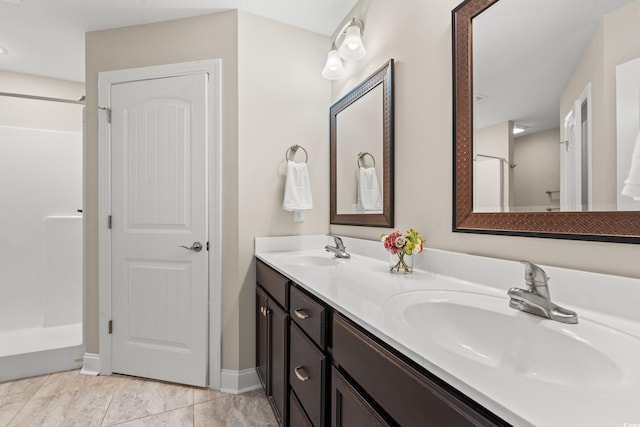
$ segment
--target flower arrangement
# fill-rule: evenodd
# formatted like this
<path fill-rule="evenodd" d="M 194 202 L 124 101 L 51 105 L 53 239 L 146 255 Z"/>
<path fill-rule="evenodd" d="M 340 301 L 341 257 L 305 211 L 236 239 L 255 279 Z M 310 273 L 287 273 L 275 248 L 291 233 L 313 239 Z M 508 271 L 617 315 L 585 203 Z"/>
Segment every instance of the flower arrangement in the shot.
<path fill-rule="evenodd" d="M 402 234 L 401 232 L 397 231 L 387 234 L 382 234 L 381 239 L 385 248 L 391 253 L 389 254 L 396 256 L 390 265 L 390 271 L 410 273 L 412 270 L 412 266 L 407 263 L 405 259 L 405 255 L 410 256 L 414 253 L 420 253 L 423 249 L 424 240 L 416 230 L 410 228 L 406 233 Z"/>

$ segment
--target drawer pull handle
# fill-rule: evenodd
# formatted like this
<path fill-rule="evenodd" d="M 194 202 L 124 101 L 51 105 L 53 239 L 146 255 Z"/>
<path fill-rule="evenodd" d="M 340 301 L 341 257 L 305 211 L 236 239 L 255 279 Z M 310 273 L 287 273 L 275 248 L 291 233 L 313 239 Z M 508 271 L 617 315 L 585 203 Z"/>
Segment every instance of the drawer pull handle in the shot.
<path fill-rule="evenodd" d="M 294 312 L 297 318 L 302 319 L 306 319 L 310 317 L 310 315 L 303 309 L 295 309 Z"/>
<path fill-rule="evenodd" d="M 296 366 L 294 370 L 295 374 L 298 379 L 299 380 L 303 382 L 309 380 L 309 377 L 310 376 L 301 374 L 300 371 L 304 369 L 303 368 L 302 366 Z"/>

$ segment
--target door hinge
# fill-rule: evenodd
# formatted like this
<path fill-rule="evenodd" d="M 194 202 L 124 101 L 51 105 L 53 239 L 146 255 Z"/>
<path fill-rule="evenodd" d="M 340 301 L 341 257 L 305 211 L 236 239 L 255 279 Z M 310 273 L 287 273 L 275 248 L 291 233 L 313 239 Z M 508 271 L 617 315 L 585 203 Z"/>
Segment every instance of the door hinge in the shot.
<path fill-rule="evenodd" d="M 108 325 L 108 333 L 111 334 L 112 334 L 113 330 L 113 321 L 111 320 L 109 320 Z"/>
<path fill-rule="evenodd" d="M 208 241 L 206 243 L 206 250 L 209 251 L 210 247 L 210 245 Z"/>
<path fill-rule="evenodd" d="M 112 215 L 109 215 L 108 218 L 108 228 L 111 229 L 112 229 Z"/>

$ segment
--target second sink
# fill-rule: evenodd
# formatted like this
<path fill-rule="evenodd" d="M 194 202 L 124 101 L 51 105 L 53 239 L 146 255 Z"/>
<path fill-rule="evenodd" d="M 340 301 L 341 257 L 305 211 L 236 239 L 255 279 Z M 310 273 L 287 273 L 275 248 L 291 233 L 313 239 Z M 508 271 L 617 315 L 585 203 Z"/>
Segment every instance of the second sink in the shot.
<path fill-rule="evenodd" d="M 389 332 L 400 336 L 417 338 L 427 350 L 429 346 L 457 355 L 459 360 L 482 364 L 506 370 L 513 374 L 535 380 L 564 385 L 601 386 L 617 384 L 630 379 L 624 377 L 632 371 L 637 378 L 637 363 L 629 355 L 640 354 L 640 340 L 615 329 L 587 320 L 577 325 L 567 325 L 509 309 L 508 299 L 494 295 L 452 291 L 423 291 L 398 294 L 384 304 L 384 313 Z"/>

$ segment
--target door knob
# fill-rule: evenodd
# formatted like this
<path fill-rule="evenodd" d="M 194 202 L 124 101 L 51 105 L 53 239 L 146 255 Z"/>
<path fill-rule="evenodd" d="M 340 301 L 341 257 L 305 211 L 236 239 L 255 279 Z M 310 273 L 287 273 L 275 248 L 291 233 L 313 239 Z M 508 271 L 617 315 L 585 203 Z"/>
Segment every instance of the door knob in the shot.
<path fill-rule="evenodd" d="M 184 245 L 180 245 L 179 247 L 180 247 L 197 252 L 199 252 L 201 251 L 203 247 L 201 243 L 199 242 L 194 242 L 191 247 L 188 247 Z"/>

